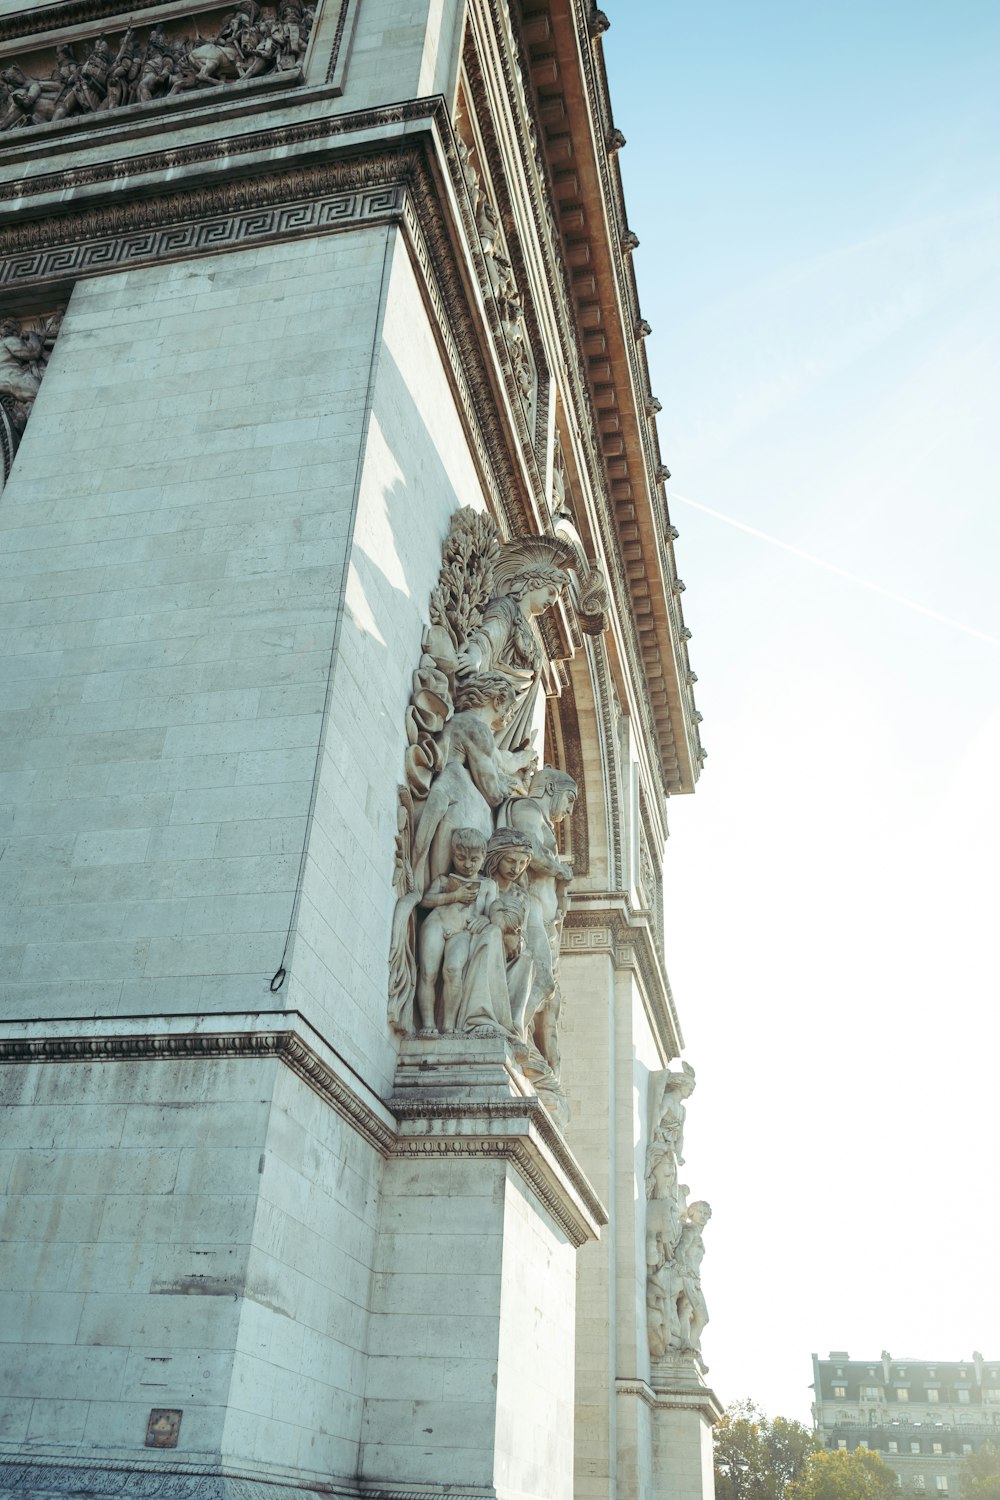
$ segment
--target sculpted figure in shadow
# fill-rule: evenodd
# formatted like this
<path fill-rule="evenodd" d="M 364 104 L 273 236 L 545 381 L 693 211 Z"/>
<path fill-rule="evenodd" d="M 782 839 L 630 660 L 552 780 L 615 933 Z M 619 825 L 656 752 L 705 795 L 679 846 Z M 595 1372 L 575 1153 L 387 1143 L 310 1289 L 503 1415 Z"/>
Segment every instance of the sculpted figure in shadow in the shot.
<path fill-rule="evenodd" d="M 48 316 L 21 320 L 10 318 L 0 321 L 0 461 L 0 490 L 9 476 L 11 465 L 39 389 L 61 323 L 62 313 L 56 313 Z"/>

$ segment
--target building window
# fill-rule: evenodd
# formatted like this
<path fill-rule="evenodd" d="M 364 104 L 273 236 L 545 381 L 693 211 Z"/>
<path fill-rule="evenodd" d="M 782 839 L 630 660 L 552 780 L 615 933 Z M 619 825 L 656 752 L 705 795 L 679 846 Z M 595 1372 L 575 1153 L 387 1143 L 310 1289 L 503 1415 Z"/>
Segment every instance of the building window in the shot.
<path fill-rule="evenodd" d="M 880 1389 L 876 1387 L 865 1386 L 862 1393 L 863 1399 L 875 1401 L 880 1398 Z"/>
<path fill-rule="evenodd" d="M 834 1385 L 833 1390 L 833 1394 L 835 1398 L 839 1398 L 841 1399 L 846 1398 L 846 1386 L 842 1385 Z"/>
<path fill-rule="evenodd" d="M 901 1489 L 902 1485 L 902 1478 L 900 1474 L 896 1473 L 895 1476 L 895 1482 L 897 1489 Z"/>
<path fill-rule="evenodd" d="M 968 1389 L 959 1389 L 957 1392 L 957 1398 L 960 1404 L 968 1404 L 970 1401 L 970 1393 Z"/>
<path fill-rule="evenodd" d="M 898 1442 L 895 1440 L 888 1440 L 888 1452 L 895 1454 L 898 1453 Z"/>
<path fill-rule="evenodd" d="M 973 1444 L 966 1442 L 962 1442 L 962 1451 L 963 1455 L 970 1455 L 973 1451 Z"/>
<path fill-rule="evenodd" d="M 947 1476 L 937 1475 L 935 1482 L 937 1492 L 943 1494 L 948 1494 L 948 1481 Z"/>
<path fill-rule="evenodd" d="M 994 1389 L 988 1389 L 984 1391 L 985 1399 L 990 1402 L 1000 1402 L 1000 1390 Z"/>
<path fill-rule="evenodd" d="M 837 1443 L 838 1450 L 846 1450 L 847 1446 L 847 1442 L 843 1439 L 839 1439 Z"/>
<path fill-rule="evenodd" d="M 837 1367 L 835 1373 L 838 1377 L 842 1377 L 844 1372 L 843 1368 Z"/>
<path fill-rule="evenodd" d="M 861 1448 L 866 1449 L 869 1447 L 867 1440 L 859 1440 L 858 1446 Z"/>
<path fill-rule="evenodd" d="M 910 1441 L 910 1450 L 911 1454 L 920 1454 L 921 1449 L 919 1441 Z"/>
<path fill-rule="evenodd" d="M 935 1387 L 928 1387 L 926 1391 L 926 1398 L 929 1403 L 935 1403 L 939 1402 L 939 1390 Z"/>
<path fill-rule="evenodd" d="M 909 1392 L 907 1388 L 898 1388 L 896 1394 L 898 1402 L 907 1402 L 909 1398 Z"/>
<path fill-rule="evenodd" d="M 938 1455 L 942 1454 L 943 1450 L 941 1442 L 932 1442 L 932 1453 Z"/>
<path fill-rule="evenodd" d="M 922 1473 L 913 1475 L 913 1489 L 919 1491 L 925 1491 L 925 1477 Z"/>

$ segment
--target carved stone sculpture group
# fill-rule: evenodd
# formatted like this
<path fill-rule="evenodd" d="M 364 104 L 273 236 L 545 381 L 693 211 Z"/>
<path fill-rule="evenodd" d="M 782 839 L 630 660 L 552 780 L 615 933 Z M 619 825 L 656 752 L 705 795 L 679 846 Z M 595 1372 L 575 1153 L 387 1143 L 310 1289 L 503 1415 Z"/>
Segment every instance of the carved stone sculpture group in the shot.
<path fill-rule="evenodd" d="M 9 476 L 14 457 L 37 394 L 61 323 L 62 313 L 58 312 L 43 316 L 18 319 L 8 317 L 0 320 L 0 461 L 0 491 Z"/>
<path fill-rule="evenodd" d="M 316 7 L 301 0 L 278 0 L 277 6 L 263 7 L 255 0 L 241 0 L 213 35 L 205 38 L 197 29 L 197 16 L 178 29 L 132 28 L 85 42 L 56 46 L 55 63 L 43 77 L 34 72 L 31 61 L 11 62 L 0 71 L 0 132 L 157 100 L 188 90 L 297 69 L 304 55 Z"/>
<path fill-rule="evenodd" d="M 539 765 L 540 690 L 544 660 L 535 619 L 553 606 L 569 581 L 566 569 L 577 560 L 570 544 L 554 537 L 527 537 L 503 544 L 491 518 L 465 507 L 453 516 L 407 713 L 406 781 L 400 788 L 394 885 L 397 893 L 390 958 L 390 1021 L 399 1032 L 427 1037 L 454 1033 L 507 1037 L 523 1071 L 555 1115 L 565 1108 L 559 1084 L 559 942 L 573 871 L 560 854 L 555 828 L 572 812 L 578 790 L 572 777 L 550 765 Z"/>
<path fill-rule="evenodd" d="M 695 1072 L 686 1062 L 678 1073 L 668 1069 L 650 1076 L 649 1129 L 646 1162 L 646 1243 L 648 1340 L 653 1359 L 689 1354 L 700 1362 L 701 1336 L 709 1317 L 701 1285 L 700 1269 L 704 1253 L 702 1231 L 712 1215 L 708 1202 L 687 1203 L 687 1188 L 679 1183 L 679 1169 L 683 1164 L 683 1138 L 686 1102 L 695 1088 Z"/>

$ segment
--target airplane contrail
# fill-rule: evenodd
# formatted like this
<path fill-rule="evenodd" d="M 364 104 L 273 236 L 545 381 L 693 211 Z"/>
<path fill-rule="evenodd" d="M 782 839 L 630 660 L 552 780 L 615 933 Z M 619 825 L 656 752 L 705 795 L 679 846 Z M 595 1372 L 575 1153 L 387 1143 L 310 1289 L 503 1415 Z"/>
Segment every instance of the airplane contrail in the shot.
<path fill-rule="evenodd" d="M 873 582 L 726 514 L 673 492 L 670 499 L 702 512 L 750 535 L 884 597 L 907 607 L 914 611 L 990 644 L 1000 647 L 1000 639 L 941 613 Z"/>

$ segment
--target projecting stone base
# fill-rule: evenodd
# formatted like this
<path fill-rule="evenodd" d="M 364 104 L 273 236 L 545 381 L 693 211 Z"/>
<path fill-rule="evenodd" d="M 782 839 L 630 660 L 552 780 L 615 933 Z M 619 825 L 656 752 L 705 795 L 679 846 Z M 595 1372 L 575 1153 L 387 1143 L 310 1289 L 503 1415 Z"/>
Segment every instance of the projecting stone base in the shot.
<path fill-rule="evenodd" d="M 320 1493 L 313 1489 L 216 1474 L 199 1474 L 68 1465 L 55 1463 L 7 1463 L 0 1459 L 0 1500 L 108 1500 L 309 1500 Z M 356 1495 L 356 1490 L 323 1486 L 323 1500 L 337 1500 Z"/>
<path fill-rule="evenodd" d="M 690 1353 L 652 1360 L 650 1377 L 653 1399 L 653 1448 L 655 1473 L 670 1477 L 670 1500 L 714 1500 L 714 1482 L 712 1426 L 723 1416 L 717 1398 L 705 1382 L 699 1359 Z"/>
<path fill-rule="evenodd" d="M 444 1497 L 454 1500 L 569 1500 L 572 1495 L 576 1249 L 597 1234 L 606 1215 L 545 1108 L 514 1066 L 509 1050 L 501 1038 L 444 1037 L 407 1042 L 401 1053 L 390 1107 L 397 1121 L 397 1140 L 384 1171 L 371 1326 L 363 1439 L 362 1491 L 366 1497 Z"/>

